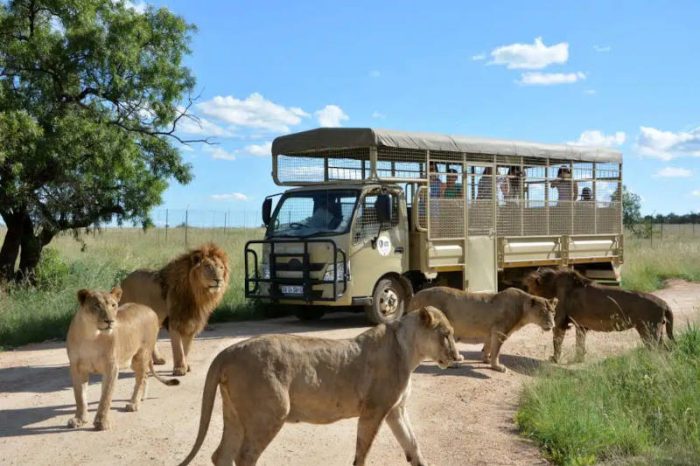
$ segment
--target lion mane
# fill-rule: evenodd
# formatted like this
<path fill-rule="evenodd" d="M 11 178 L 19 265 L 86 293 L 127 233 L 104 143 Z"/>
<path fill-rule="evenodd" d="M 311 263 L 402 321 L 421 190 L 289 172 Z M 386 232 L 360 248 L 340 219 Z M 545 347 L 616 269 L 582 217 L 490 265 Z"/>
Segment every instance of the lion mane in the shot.
<path fill-rule="evenodd" d="M 196 324 L 195 334 L 201 331 L 213 311 L 221 301 L 227 288 L 230 274 L 227 253 L 213 243 L 208 243 L 180 255 L 156 272 L 156 278 L 160 285 L 162 298 L 169 303 L 168 315 L 169 323 L 176 328 Z M 198 263 L 207 258 L 216 259 L 224 265 L 224 284 L 216 293 L 212 293 L 198 282 L 194 275 L 198 270 L 194 268 Z M 167 320 L 164 325 L 168 325 Z"/>

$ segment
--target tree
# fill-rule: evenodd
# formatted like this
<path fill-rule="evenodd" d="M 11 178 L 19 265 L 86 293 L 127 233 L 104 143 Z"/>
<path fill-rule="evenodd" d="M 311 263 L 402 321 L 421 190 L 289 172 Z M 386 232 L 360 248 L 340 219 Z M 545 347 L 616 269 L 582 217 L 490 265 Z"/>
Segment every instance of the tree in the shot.
<path fill-rule="evenodd" d="M 642 219 L 641 212 L 641 200 L 640 196 L 631 192 L 625 185 L 623 188 L 623 197 L 622 201 L 623 205 L 623 223 L 626 228 L 634 229 L 636 225 L 640 223 Z"/>
<path fill-rule="evenodd" d="M 31 278 L 43 248 L 60 232 L 79 230 L 115 219 L 149 225 L 149 210 L 161 202 L 161 195 L 172 179 L 183 184 L 191 180 L 190 166 L 182 161 L 179 151 L 171 143 L 195 142 L 180 139 L 174 131 L 181 118 L 189 118 L 190 96 L 195 82 L 190 70 L 182 64 L 194 27 L 164 8 L 137 12 L 120 0 L 12 0 L 8 2 L 0 1 L 0 214 L 8 230 L 0 251 L 0 279 Z M 19 256 L 19 270 L 13 271 Z"/>

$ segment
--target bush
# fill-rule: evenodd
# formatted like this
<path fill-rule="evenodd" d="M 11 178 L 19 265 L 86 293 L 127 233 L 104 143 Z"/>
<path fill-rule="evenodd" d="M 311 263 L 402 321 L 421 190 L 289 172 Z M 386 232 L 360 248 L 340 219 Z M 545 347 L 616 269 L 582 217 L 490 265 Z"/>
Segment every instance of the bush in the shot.
<path fill-rule="evenodd" d="M 642 348 L 625 355 L 608 359 L 583 369 L 574 371 L 548 369 L 542 378 L 524 388 L 521 406 L 516 416 L 516 422 L 523 433 L 539 442 L 548 457 L 557 464 L 580 465 L 631 458 L 642 464 L 700 464 L 700 398 L 697 386 L 700 375 L 700 328 L 689 328 L 678 340 L 672 351 L 650 351 Z"/>
<path fill-rule="evenodd" d="M 36 269 L 36 286 L 41 289 L 48 290 L 55 290 L 63 287 L 69 278 L 71 271 L 69 266 L 62 258 L 57 249 L 51 248 L 44 248 L 38 265 Z"/>

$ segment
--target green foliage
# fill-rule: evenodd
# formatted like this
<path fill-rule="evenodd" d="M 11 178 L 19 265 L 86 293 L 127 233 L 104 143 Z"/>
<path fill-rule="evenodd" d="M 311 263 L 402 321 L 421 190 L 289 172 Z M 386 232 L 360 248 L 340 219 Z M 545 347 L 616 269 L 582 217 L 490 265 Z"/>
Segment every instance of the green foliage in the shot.
<path fill-rule="evenodd" d="M 42 252 L 41 258 L 36 270 L 36 286 L 43 289 L 50 290 L 56 290 L 64 286 L 68 279 L 70 272 L 70 268 L 61 257 L 59 251 L 54 248 L 45 248 Z"/>
<path fill-rule="evenodd" d="M 186 184 L 191 178 L 190 169 L 170 142 L 177 139 L 174 133 L 177 122 L 185 113 L 182 102 L 192 91 L 195 81 L 189 69 L 182 65 L 194 27 L 167 9 L 149 7 L 143 14 L 127 7 L 125 2 L 108 0 L 16 0 L 11 2 L 0 2 L 0 212 L 9 228 L 24 223 L 23 235 L 36 235 L 41 247 L 61 231 L 87 227 L 114 218 L 148 225 L 149 209 L 159 204 L 170 179 Z"/>
<path fill-rule="evenodd" d="M 522 432 L 540 443 L 548 457 L 557 464 L 580 465 L 627 458 L 645 464 L 700 464 L 700 398 L 697 391 L 697 384 L 700 379 L 700 329 L 691 327 L 679 337 L 671 352 L 640 349 L 622 356 L 610 358 L 580 370 L 546 370 L 538 380 L 525 387 L 516 421 Z"/>

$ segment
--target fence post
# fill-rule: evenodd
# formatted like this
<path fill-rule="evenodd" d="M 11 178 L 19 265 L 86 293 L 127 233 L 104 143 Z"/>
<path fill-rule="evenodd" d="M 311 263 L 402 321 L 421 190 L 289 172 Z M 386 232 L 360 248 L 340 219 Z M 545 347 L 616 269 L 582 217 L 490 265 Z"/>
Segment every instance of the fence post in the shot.
<path fill-rule="evenodd" d="M 169 220 L 169 211 L 170 210 L 166 209 L 165 229 L 165 242 L 167 243 L 168 238 Z"/>
<path fill-rule="evenodd" d="M 185 214 L 185 238 L 184 236 L 185 242 L 185 246 L 188 247 L 188 209 L 186 209 Z"/>
<path fill-rule="evenodd" d="M 243 227 L 244 233 L 246 230 L 246 212 L 244 208 L 243 213 Z"/>
<path fill-rule="evenodd" d="M 225 236 L 227 225 L 227 220 L 228 212 L 224 212 L 224 223 L 223 232 Z"/>

